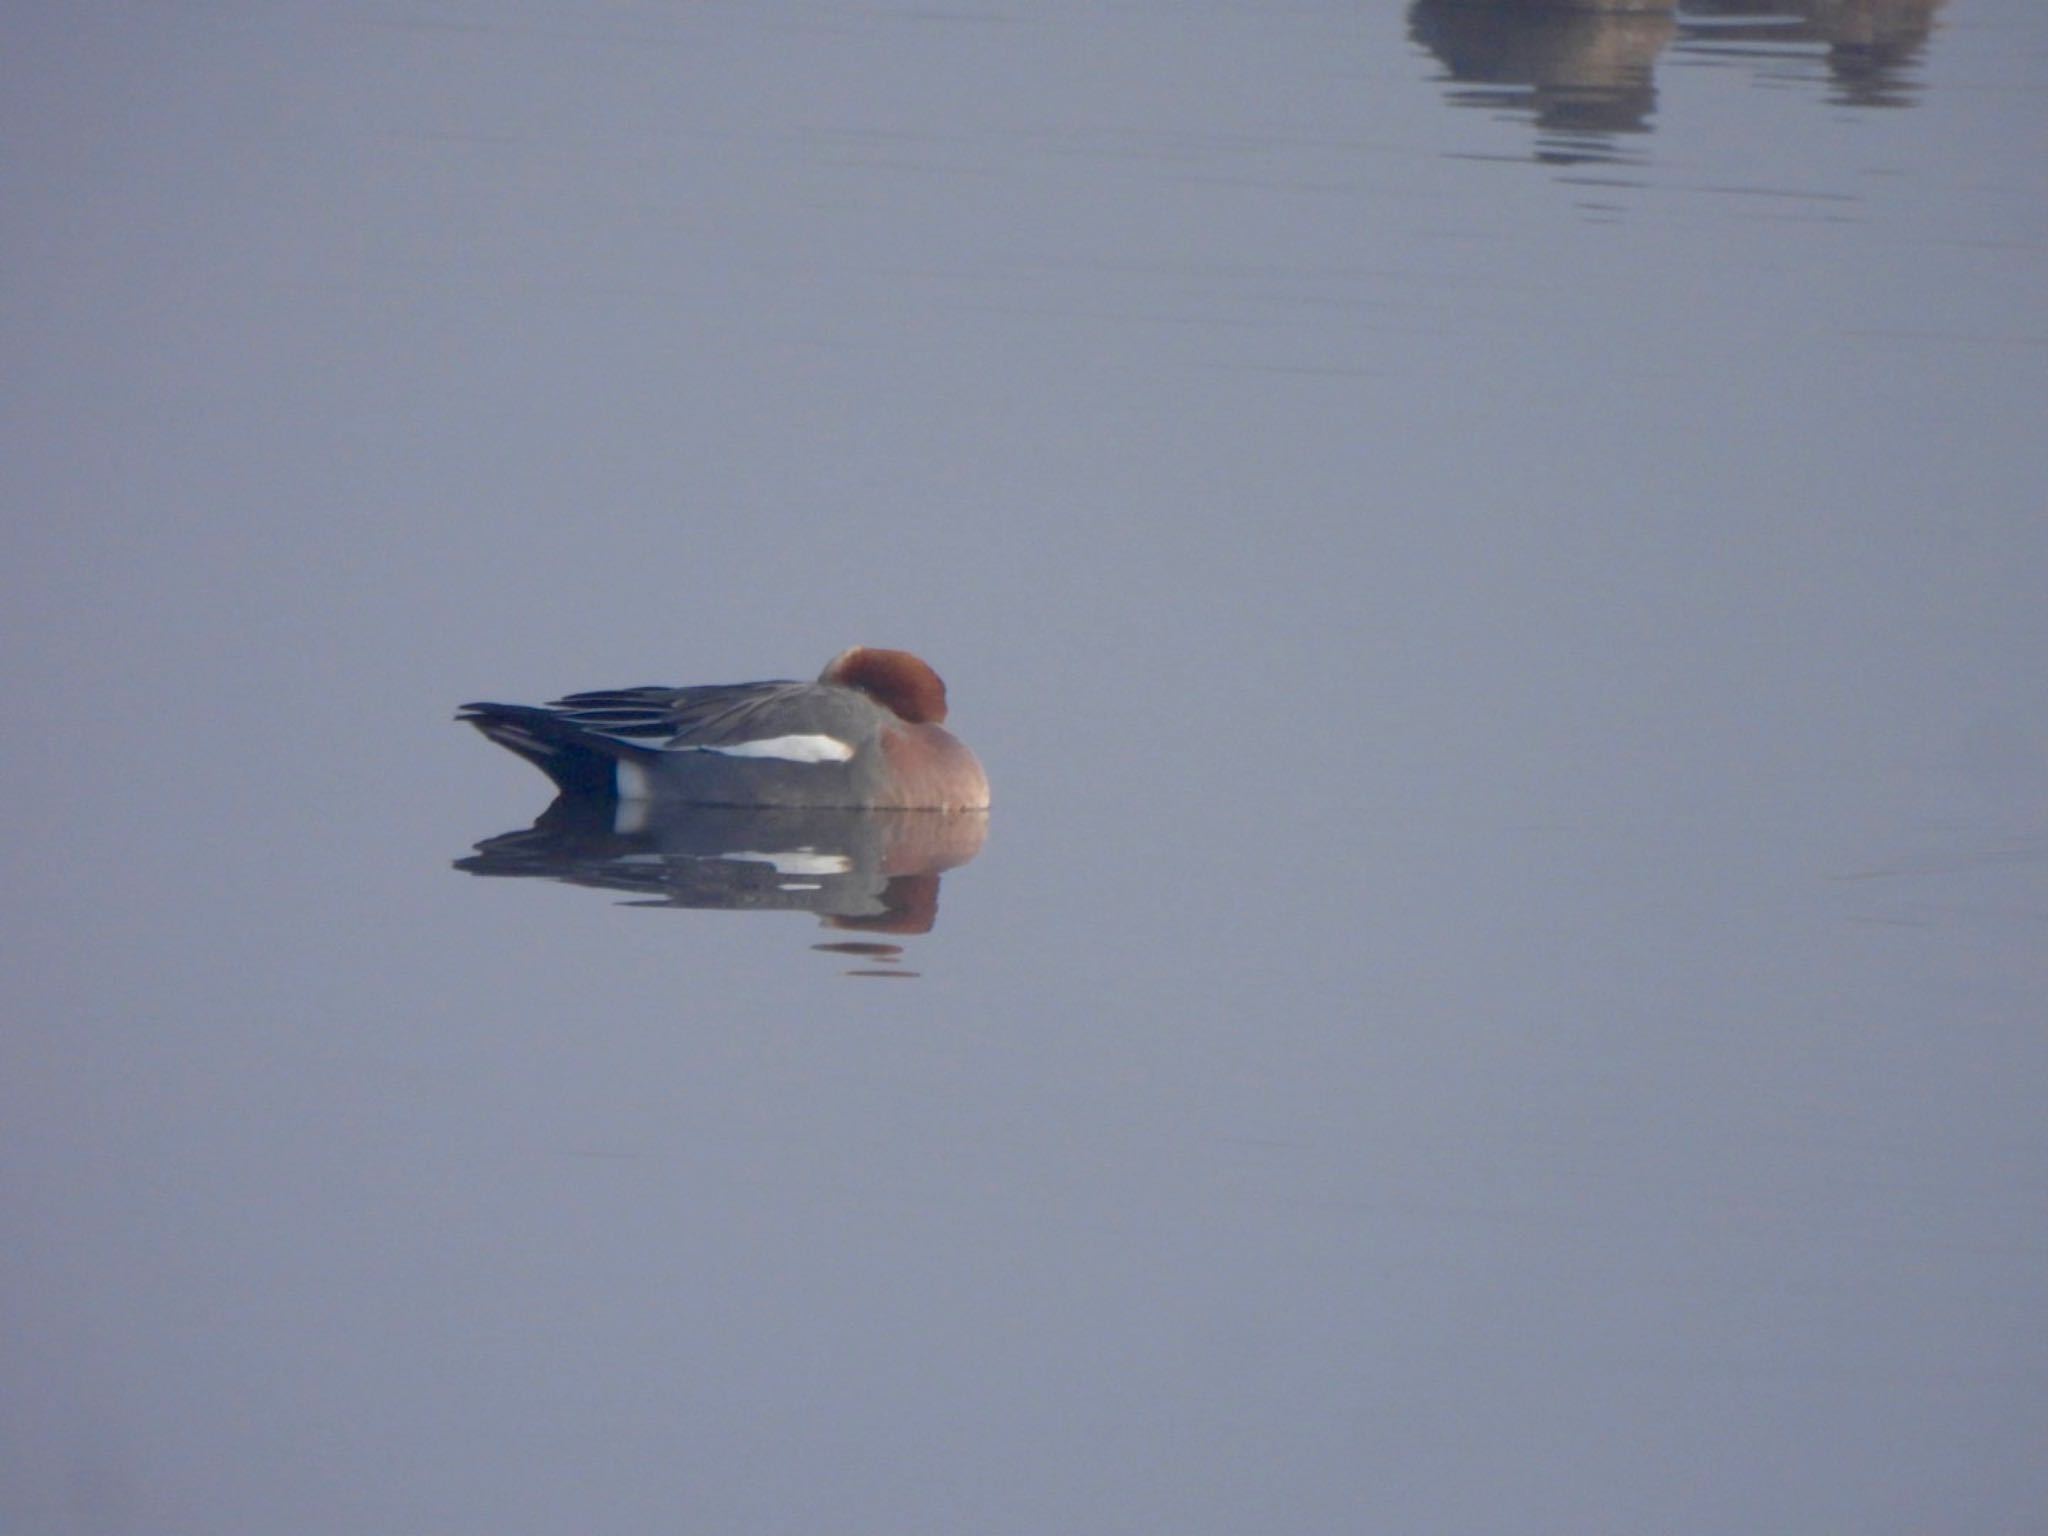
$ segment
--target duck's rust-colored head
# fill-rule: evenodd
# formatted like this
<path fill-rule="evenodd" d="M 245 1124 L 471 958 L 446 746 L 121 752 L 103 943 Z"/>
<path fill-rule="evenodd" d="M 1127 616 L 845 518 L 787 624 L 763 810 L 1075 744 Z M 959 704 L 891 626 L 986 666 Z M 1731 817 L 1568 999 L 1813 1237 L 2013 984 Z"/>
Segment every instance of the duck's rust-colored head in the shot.
<path fill-rule="evenodd" d="M 948 717 L 945 684 L 927 662 L 906 651 L 857 645 L 839 654 L 821 671 L 819 682 L 856 689 L 869 695 L 909 724 L 940 724 Z"/>

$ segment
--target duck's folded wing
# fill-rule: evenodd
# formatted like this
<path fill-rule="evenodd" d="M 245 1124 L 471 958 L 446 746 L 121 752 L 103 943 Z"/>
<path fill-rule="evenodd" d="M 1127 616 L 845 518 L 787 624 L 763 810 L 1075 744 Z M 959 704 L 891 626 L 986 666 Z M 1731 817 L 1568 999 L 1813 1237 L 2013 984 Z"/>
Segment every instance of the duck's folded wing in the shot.
<path fill-rule="evenodd" d="M 748 745 L 814 738 L 842 743 L 848 751 L 872 728 L 872 704 L 846 690 L 801 681 L 778 681 L 672 689 L 642 688 L 575 694 L 549 705 L 564 721 L 594 733 L 672 751 L 700 750 L 743 754 Z"/>
<path fill-rule="evenodd" d="M 550 702 L 547 708 L 563 721 L 594 733 L 635 741 L 648 746 L 663 746 L 687 729 L 691 719 L 719 715 L 744 701 L 745 696 L 765 689 L 795 684 L 739 684 L 680 688 L 653 686 L 576 693 Z"/>

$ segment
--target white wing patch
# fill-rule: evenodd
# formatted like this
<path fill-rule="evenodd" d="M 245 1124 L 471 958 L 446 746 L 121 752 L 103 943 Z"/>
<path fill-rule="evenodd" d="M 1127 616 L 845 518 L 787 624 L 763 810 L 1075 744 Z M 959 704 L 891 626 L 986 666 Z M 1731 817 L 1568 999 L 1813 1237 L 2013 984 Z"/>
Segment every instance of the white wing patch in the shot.
<path fill-rule="evenodd" d="M 733 757 L 766 758 L 809 764 L 847 761 L 853 754 L 853 748 L 846 742 L 826 734 L 791 734 L 723 745 L 703 747 L 699 749 Z"/>
<path fill-rule="evenodd" d="M 726 860 L 767 863 L 779 874 L 787 876 L 821 876 L 849 873 L 853 867 L 851 859 L 842 854 L 822 853 L 809 848 L 780 852 L 732 851 L 720 855 Z M 796 887 L 785 885 L 786 889 Z"/>
<path fill-rule="evenodd" d="M 855 749 L 845 741 L 825 734 L 791 734 L 717 746 L 692 746 L 663 749 L 671 751 L 709 752 L 730 757 L 768 759 L 804 764 L 843 762 L 851 758 Z M 653 774 L 642 764 L 622 757 L 615 762 L 615 789 L 620 802 L 634 802 L 652 799 L 657 795 Z"/>
<path fill-rule="evenodd" d="M 644 801 L 652 797 L 653 789 L 650 775 L 637 763 L 621 758 L 615 763 L 615 781 L 617 797 L 622 802 Z M 621 826 L 616 829 L 621 832 L 637 832 L 644 828 L 644 816 L 632 826 Z"/>

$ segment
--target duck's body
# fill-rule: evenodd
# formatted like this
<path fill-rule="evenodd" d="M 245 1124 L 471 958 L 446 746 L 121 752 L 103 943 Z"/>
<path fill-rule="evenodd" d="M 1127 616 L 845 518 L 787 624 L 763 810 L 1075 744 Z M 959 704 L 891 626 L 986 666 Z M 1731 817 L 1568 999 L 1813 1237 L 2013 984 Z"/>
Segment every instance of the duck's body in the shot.
<path fill-rule="evenodd" d="M 855 646 L 832 660 L 816 682 L 778 681 L 676 688 L 648 687 L 574 694 L 543 707 L 473 702 L 458 717 L 545 771 L 565 793 L 702 805 L 957 810 L 985 810 L 989 801 L 987 779 L 973 753 L 942 727 L 947 713 L 944 684 L 926 663 L 906 652 Z"/>

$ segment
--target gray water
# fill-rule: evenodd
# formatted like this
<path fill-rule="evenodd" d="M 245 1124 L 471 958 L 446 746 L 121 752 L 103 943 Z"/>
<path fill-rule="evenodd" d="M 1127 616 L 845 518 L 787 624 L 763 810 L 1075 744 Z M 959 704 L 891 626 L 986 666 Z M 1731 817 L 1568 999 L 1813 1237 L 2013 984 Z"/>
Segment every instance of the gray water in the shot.
<path fill-rule="evenodd" d="M 1602 19 L 1379 4 L 182 3 L 10 6 L 0 92 L 7 954 L 0 1045 L 0 1531 L 31 1533 L 1832 1533 L 2040 1531 L 2048 1471 L 2048 12 L 2033 1 L 1725 4 Z M 544 781 L 448 718 L 461 700 L 808 674 L 852 642 L 911 647 L 936 664 L 995 788 L 985 848 L 944 877 L 933 922 L 868 955 L 806 911 L 724 911 L 452 866 L 543 810 Z"/>

